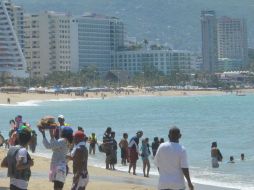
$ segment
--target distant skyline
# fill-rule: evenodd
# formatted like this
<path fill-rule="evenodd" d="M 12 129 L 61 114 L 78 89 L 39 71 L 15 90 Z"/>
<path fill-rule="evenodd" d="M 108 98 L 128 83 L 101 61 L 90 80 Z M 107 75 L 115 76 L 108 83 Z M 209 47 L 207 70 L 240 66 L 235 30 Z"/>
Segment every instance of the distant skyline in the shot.
<path fill-rule="evenodd" d="M 216 0 L 157 0 L 130 0 L 127 2 L 124 0 L 114 0 L 110 1 L 102 0 L 76 0 L 70 3 L 69 0 L 46 0 L 42 1 L 32 0 L 12 0 L 19 5 L 23 5 L 27 12 L 34 12 L 38 11 L 51 10 L 63 12 L 69 12 L 76 15 L 86 12 L 94 12 L 111 16 L 115 16 L 122 19 L 126 23 L 127 31 L 130 36 L 136 36 L 138 40 L 148 39 L 150 41 L 163 43 L 167 42 L 168 45 L 175 49 L 184 49 L 193 50 L 201 52 L 201 36 L 200 15 L 200 11 L 206 9 L 212 9 L 216 11 L 218 17 L 223 16 L 228 16 L 234 18 L 246 18 L 248 25 L 249 46 L 254 48 L 254 25 L 250 23 L 254 23 L 254 2 L 251 0 L 245 0 L 241 1 L 237 0 L 230 0 L 226 1 Z"/>

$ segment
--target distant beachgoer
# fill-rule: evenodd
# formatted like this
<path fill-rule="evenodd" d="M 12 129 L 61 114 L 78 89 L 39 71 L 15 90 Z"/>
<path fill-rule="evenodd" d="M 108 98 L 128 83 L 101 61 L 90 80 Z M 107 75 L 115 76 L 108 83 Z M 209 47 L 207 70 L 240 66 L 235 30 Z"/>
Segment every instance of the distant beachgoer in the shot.
<path fill-rule="evenodd" d="M 23 123 L 22 117 L 23 116 L 19 115 L 15 117 L 15 126 L 17 130 L 21 125 L 22 127 Z"/>
<path fill-rule="evenodd" d="M 51 160 L 49 176 L 49 180 L 54 183 L 54 189 L 57 190 L 62 190 L 64 185 L 67 173 L 68 168 L 67 167 L 67 161 L 66 156 L 69 150 L 69 147 L 73 140 L 73 131 L 71 127 L 63 127 L 61 131 L 61 138 L 57 140 L 54 135 L 54 133 L 53 129 L 49 129 L 50 137 L 51 137 L 50 142 L 47 139 L 44 130 L 40 130 L 43 136 L 43 143 L 46 149 L 52 149 L 53 152 Z"/>
<path fill-rule="evenodd" d="M 159 174 L 159 181 L 158 188 L 159 190 L 174 189 L 180 190 L 185 189 L 185 183 L 184 176 L 187 181 L 190 190 L 194 190 L 193 184 L 192 184 L 189 173 L 186 149 L 181 145 L 179 144 L 179 140 L 181 137 L 180 129 L 176 127 L 174 127 L 169 130 L 169 142 L 162 143 L 159 147 L 156 154 L 155 159 L 154 157 L 155 164 L 158 168 Z"/>
<path fill-rule="evenodd" d="M 136 163 L 138 159 L 140 154 L 139 151 L 139 139 L 143 136 L 143 132 L 142 131 L 138 131 L 136 134 L 136 136 L 132 137 L 129 143 L 128 148 L 128 155 L 129 159 L 128 157 L 129 163 L 129 170 L 128 172 L 130 173 L 133 166 L 133 175 L 136 175 Z"/>
<path fill-rule="evenodd" d="M 11 101 L 9 97 L 7 98 L 7 102 L 9 105 Z"/>
<path fill-rule="evenodd" d="M 16 124 L 14 120 L 10 120 L 9 122 L 10 126 L 11 129 L 15 129 L 16 128 Z"/>
<path fill-rule="evenodd" d="M 71 153 L 71 158 L 73 161 L 73 173 L 74 175 L 73 180 L 73 184 L 71 190 L 85 190 L 87 185 L 89 181 L 89 177 L 87 168 L 88 156 L 88 151 L 85 144 L 84 139 L 85 135 L 84 132 L 78 130 L 78 131 L 74 133 L 74 142 L 75 144 L 74 148 Z"/>
<path fill-rule="evenodd" d="M 160 144 L 164 143 L 164 141 L 165 143 L 164 138 L 160 138 Z"/>
<path fill-rule="evenodd" d="M 58 126 L 54 131 L 54 135 L 57 141 L 61 136 L 61 134 L 62 128 L 63 128 L 69 125 L 65 123 L 65 119 L 63 115 L 59 115 L 58 118 Z"/>
<path fill-rule="evenodd" d="M 90 144 L 89 149 L 89 154 L 91 154 L 93 152 L 94 155 L 95 153 L 97 142 L 97 138 L 95 133 L 92 133 L 90 137 L 89 136 L 88 140 Z"/>
<path fill-rule="evenodd" d="M 110 169 L 109 166 L 112 154 L 113 154 L 113 140 L 111 134 L 112 130 L 111 127 L 108 127 L 105 132 L 103 138 L 103 151 L 105 152 L 106 156 L 106 161 L 105 159 L 106 165 L 106 169 Z"/>
<path fill-rule="evenodd" d="M 245 160 L 245 156 L 243 152 L 241 155 L 241 160 L 244 161 Z"/>
<path fill-rule="evenodd" d="M 230 161 L 229 159 L 228 163 L 235 163 L 234 158 L 233 156 L 230 156 Z"/>
<path fill-rule="evenodd" d="M 147 141 L 147 144 L 149 155 L 151 155 L 150 146 L 149 142 L 149 138 L 145 138 L 145 141 Z"/>
<path fill-rule="evenodd" d="M 220 151 L 217 147 L 217 142 L 213 142 L 211 148 L 212 165 L 213 168 L 218 168 L 219 166 L 219 162 L 221 162 L 223 158 L 223 157 Z"/>
<path fill-rule="evenodd" d="M 112 147 L 112 152 L 110 162 L 110 169 L 115 170 L 115 164 L 117 164 L 117 141 L 115 139 L 115 132 L 113 131 L 111 132 L 112 142 L 113 140 Z"/>
<path fill-rule="evenodd" d="M 33 130 L 32 129 L 32 134 L 31 139 L 29 143 L 29 147 L 33 154 L 35 152 L 37 144 L 37 135 L 35 131 Z"/>
<path fill-rule="evenodd" d="M 144 177 L 149 177 L 150 165 L 149 157 L 151 153 L 150 152 L 148 146 L 147 147 L 148 143 L 149 143 L 147 138 L 143 140 L 142 141 L 141 152 L 141 156 L 143 163 L 143 171 Z M 147 173 L 146 171 L 147 168 Z"/>
<path fill-rule="evenodd" d="M 160 144 L 159 139 L 158 137 L 154 137 L 154 140 L 152 144 L 152 150 L 153 156 L 155 156 L 158 148 Z"/>
<path fill-rule="evenodd" d="M 123 137 L 119 143 L 119 146 L 121 150 L 121 160 L 122 158 L 121 163 L 122 165 L 126 165 L 127 163 L 128 147 L 128 143 L 127 138 L 128 140 L 128 135 L 129 134 L 125 133 L 124 132 Z"/>
<path fill-rule="evenodd" d="M 78 131 L 80 131 L 84 132 L 84 129 L 82 127 L 78 126 Z"/>
<path fill-rule="evenodd" d="M 31 168 L 34 164 L 34 163 L 29 154 L 26 148 L 30 140 L 31 136 L 31 135 L 30 131 L 26 130 L 23 130 L 19 131 L 19 144 L 18 146 L 14 146 L 10 148 L 7 154 L 7 157 L 4 158 L 1 164 L 1 167 L 5 167 L 8 168 L 8 177 L 10 177 L 10 190 L 24 190 L 28 188 L 29 178 L 30 180 L 31 173 L 30 166 Z"/>

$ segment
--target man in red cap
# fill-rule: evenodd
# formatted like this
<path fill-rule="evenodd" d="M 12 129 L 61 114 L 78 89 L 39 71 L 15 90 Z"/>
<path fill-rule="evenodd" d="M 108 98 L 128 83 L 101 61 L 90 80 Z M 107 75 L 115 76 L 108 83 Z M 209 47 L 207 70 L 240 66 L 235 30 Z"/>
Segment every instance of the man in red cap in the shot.
<path fill-rule="evenodd" d="M 72 189 L 70 190 L 85 190 L 89 180 L 89 177 L 87 169 L 88 153 L 85 142 L 85 136 L 84 132 L 80 131 L 76 131 L 74 134 L 74 141 L 75 145 L 71 153 L 71 158 L 73 161 L 73 175 L 74 173 Z"/>

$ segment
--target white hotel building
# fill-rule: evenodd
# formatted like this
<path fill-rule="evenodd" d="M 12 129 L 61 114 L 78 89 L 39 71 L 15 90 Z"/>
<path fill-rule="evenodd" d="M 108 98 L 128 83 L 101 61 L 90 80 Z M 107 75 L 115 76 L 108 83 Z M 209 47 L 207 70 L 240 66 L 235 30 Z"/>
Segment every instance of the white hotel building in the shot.
<path fill-rule="evenodd" d="M 43 12 L 43 13 L 28 15 L 25 16 L 25 55 L 28 65 L 30 69 L 30 73 L 31 77 L 43 77 L 52 72 L 57 71 L 70 71 L 71 67 L 70 54 L 70 24 L 71 16 L 67 14 L 51 12 Z"/>
<path fill-rule="evenodd" d="M 19 77 L 23 78 L 27 76 L 26 71 L 27 68 L 25 59 L 22 51 L 23 43 L 24 43 L 23 38 L 24 33 L 23 26 L 23 11 L 22 7 L 16 6 L 9 1 L 1 0 L 0 3 L 0 75 L 4 74 L 14 78 Z"/>
<path fill-rule="evenodd" d="M 169 50 L 141 50 L 139 51 L 120 51 L 115 53 L 115 56 L 113 64 L 113 70 L 120 70 L 127 71 L 130 75 L 134 75 L 136 73 L 140 73 L 144 71 L 144 66 L 147 65 L 151 65 L 153 66 L 166 75 L 170 75 L 173 72 L 190 73 L 191 67 L 191 53 L 187 51 Z"/>

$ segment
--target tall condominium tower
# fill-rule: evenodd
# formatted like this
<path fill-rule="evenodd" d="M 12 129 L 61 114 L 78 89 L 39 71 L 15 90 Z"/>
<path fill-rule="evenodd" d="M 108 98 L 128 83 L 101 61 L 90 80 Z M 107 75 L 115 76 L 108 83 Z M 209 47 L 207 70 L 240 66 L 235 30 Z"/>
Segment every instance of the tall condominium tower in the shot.
<path fill-rule="evenodd" d="M 31 77 L 39 77 L 41 78 L 52 72 L 57 71 L 70 71 L 71 66 L 70 57 L 70 20 L 71 16 L 67 14 L 51 12 L 42 12 L 42 13 L 31 15 L 25 15 L 25 54 Z"/>
<path fill-rule="evenodd" d="M 21 77 L 23 78 L 27 76 L 26 71 L 27 68 L 25 59 L 22 51 L 23 41 L 23 8 L 19 7 L 12 4 L 11 1 L 7 1 L 1 0 L 0 3 L 0 74 L 6 74 L 14 78 Z"/>
<path fill-rule="evenodd" d="M 201 14 L 201 19 L 202 39 L 202 51 L 203 61 L 202 70 L 206 72 L 213 73 L 217 71 L 218 67 L 218 52 L 217 33 L 217 20 L 215 11 L 209 11 L 211 10 L 207 11 L 202 11 Z"/>
<path fill-rule="evenodd" d="M 124 24 L 119 19 L 112 17 L 103 16 L 95 14 L 90 14 L 72 19 L 71 24 L 71 51 L 72 71 L 79 71 L 79 70 L 90 66 L 94 66 L 101 75 L 106 74 L 111 68 L 114 56 L 115 51 L 119 50 L 120 48 L 124 46 Z"/>
<path fill-rule="evenodd" d="M 219 59 L 223 59 L 227 58 L 231 60 L 236 60 L 238 64 L 235 65 L 236 69 L 238 70 L 242 68 L 247 65 L 248 55 L 247 34 L 247 30 L 246 21 L 243 19 L 235 19 L 227 17 L 222 17 L 218 19 L 218 26 L 217 24 L 218 32 L 218 47 Z"/>

